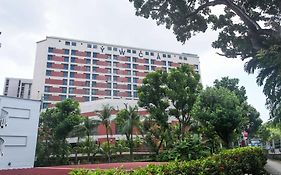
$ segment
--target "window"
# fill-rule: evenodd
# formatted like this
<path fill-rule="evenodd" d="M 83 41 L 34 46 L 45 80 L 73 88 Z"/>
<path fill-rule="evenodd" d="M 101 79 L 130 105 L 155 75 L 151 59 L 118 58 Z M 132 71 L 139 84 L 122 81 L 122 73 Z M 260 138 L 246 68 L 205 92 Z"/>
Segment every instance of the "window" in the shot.
<path fill-rule="evenodd" d="M 145 55 L 149 55 L 149 52 L 147 51 L 146 50 Z"/>
<path fill-rule="evenodd" d="M 136 54 L 136 50 L 132 50 L 132 53 L 135 54 Z"/>
<path fill-rule="evenodd" d="M 63 85 L 67 85 L 67 79 L 63 79 Z"/>
<path fill-rule="evenodd" d="M 169 54 L 166 56 L 169 58 L 171 58 L 171 55 Z"/>
<path fill-rule="evenodd" d="M 85 66 L 86 71 L 89 72 L 91 71 L 91 67 L 89 66 Z"/>
<path fill-rule="evenodd" d="M 70 66 L 70 70 L 75 70 L 76 65 L 71 64 Z M 71 76 L 71 73 L 70 74 Z"/>
<path fill-rule="evenodd" d="M 64 58 L 64 62 L 69 62 L 69 57 L 62 57 Z"/>
<path fill-rule="evenodd" d="M 118 60 L 118 56 L 117 55 L 113 55 L 113 58 L 114 60 Z"/>
<path fill-rule="evenodd" d="M 76 55 L 77 51 L 78 50 L 71 50 L 71 55 Z"/>
<path fill-rule="evenodd" d="M 137 97 L 137 91 L 134 91 L 134 97 Z"/>
<path fill-rule="evenodd" d="M 97 90 L 96 89 L 92 89 L 92 93 L 91 91 L 92 95 L 96 95 L 97 94 Z"/>
<path fill-rule="evenodd" d="M 118 96 L 118 90 L 113 90 L 113 96 Z"/>
<path fill-rule="evenodd" d="M 111 96 L 111 90 L 105 90 L 107 96 Z"/>
<path fill-rule="evenodd" d="M 127 77 L 128 82 L 131 82 L 131 77 Z"/>
<path fill-rule="evenodd" d="M 91 59 L 86 59 L 86 64 L 91 64 Z"/>
<path fill-rule="evenodd" d="M 115 47 L 114 46 L 113 51 L 117 51 L 117 48 Z"/>
<path fill-rule="evenodd" d="M 95 50 L 97 47 L 97 45 L 94 44 L 93 47 Z"/>
<path fill-rule="evenodd" d="M 97 74 L 92 74 L 92 79 L 96 80 L 95 79 L 97 78 Z M 89 79 L 90 79 L 90 78 L 89 77 Z"/>
<path fill-rule="evenodd" d="M 133 85 L 133 89 L 136 90 L 137 90 L 137 85 Z"/>
<path fill-rule="evenodd" d="M 107 72 L 107 73 L 111 73 L 111 68 L 106 68 Z"/>
<path fill-rule="evenodd" d="M 63 77 L 68 77 L 68 72 L 64 71 L 63 72 Z"/>
<path fill-rule="evenodd" d="M 149 66 L 145 65 L 145 70 L 149 70 Z"/>
<path fill-rule="evenodd" d="M 66 95 L 60 95 L 62 101 L 66 99 L 67 98 Z"/>
<path fill-rule="evenodd" d="M 45 109 L 49 107 L 47 106 L 51 103 L 43 103 L 43 109 Z"/>
<path fill-rule="evenodd" d="M 131 91 L 128 91 L 127 93 L 128 97 L 132 97 Z"/>
<path fill-rule="evenodd" d="M 94 81 L 92 81 L 92 87 L 96 87 L 96 82 Z"/>
<path fill-rule="evenodd" d="M 69 47 L 70 43 L 69 41 L 65 41 L 65 45 L 68 45 Z"/>
<path fill-rule="evenodd" d="M 93 101 L 97 100 L 98 98 L 99 97 L 92 96 L 91 99 Z"/>
<path fill-rule="evenodd" d="M 90 97 L 86 96 L 82 97 L 85 99 L 83 100 L 87 102 L 88 101 L 90 101 Z"/>
<path fill-rule="evenodd" d="M 44 92 L 50 92 L 50 86 L 45 86 L 44 88 Z"/>
<path fill-rule="evenodd" d="M 72 46 L 76 46 L 76 42 L 72 42 L 71 44 Z"/>
<path fill-rule="evenodd" d="M 127 68 L 131 68 L 131 64 L 127 63 L 126 66 L 127 64 Z"/>
<path fill-rule="evenodd" d="M 93 64 L 96 65 L 97 64 L 97 60 L 93 60 Z"/>
<path fill-rule="evenodd" d="M 166 58 L 166 54 L 163 54 L 163 57 Z"/>
<path fill-rule="evenodd" d="M 198 65 L 194 65 L 194 68 L 197 69 L 200 67 Z"/>
<path fill-rule="evenodd" d="M 92 45 L 91 44 L 87 44 L 87 48 L 92 48 Z"/>
<path fill-rule="evenodd" d="M 97 53 L 93 52 L 93 58 L 97 58 Z"/>
<path fill-rule="evenodd" d="M 136 83 L 137 83 L 138 79 L 139 78 L 133 78 L 133 82 Z"/>
<path fill-rule="evenodd" d="M 166 66 L 164 65 L 166 65 L 166 61 L 162 61 L 162 65 Z"/>
<path fill-rule="evenodd" d="M 145 59 L 145 63 L 149 64 L 149 59 Z"/>
<path fill-rule="evenodd" d="M 97 71 L 97 67 L 92 67 L 92 71 L 95 72 Z"/>
<path fill-rule="evenodd" d="M 52 71 L 50 70 L 46 70 L 46 76 L 51 76 Z"/>
<path fill-rule="evenodd" d="M 119 76 L 113 76 L 113 81 L 117 81 L 118 77 Z"/>
<path fill-rule="evenodd" d="M 53 55 L 48 55 L 48 60 L 52 60 L 53 59 Z"/>
<path fill-rule="evenodd" d="M 68 70 L 68 64 L 63 64 L 63 68 L 64 70 Z"/>
<path fill-rule="evenodd" d="M 48 51 L 49 53 L 53 53 L 54 48 L 50 47 L 48 47 Z"/>
<path fill-rule="evenodd" d="M 127 49 L 127 53 L 131 53 L 131 50 L 129 49 Z"/>
<path fill-rule="evenodd" d="M 74 80 L 69 80 L 69 85 L 74 86 Z"/>
<path fill-rule="evenodd" d="M 150 55 L 153 56 L 154 56 L 154 52 L 151 52 Z"/>
<path fill-rule="evenodd" d="M 112 49 L 112 47 L 107 47 L 107 50 L 111 51 Z"/>
<path fill-rule="evenodd" d="M 90 89 L 84 89 L 84 93 L 88 95 L 90 95 Z"/>
<path fill-rule="evenodd" d="M 67 93 L 67 88 L 65 87 L 61 87 L 62 93 Z"/>
<path fill-rule="evenodd" d="M 155 71 L 156 67 L 157 66 L 151 66 L 151 70 L 154 71 Z"/>
<path fill-rule="evenodd" d="M 187 60 L 187 57 L 184 57 L 184 60 Z"/>
<path fill-rule="evenodd" d="M 135 62 L 137 62 L 137 58 L 135 57 L 133 57 L 132 61 Z"/>
<path fill-rule="evenodd" d="M 133 71 L 133 75 L 136 76 L 137 75 L 137 71 Z"/>
<path fill-rule="evenodd" d="M 113 73 L 116 74 L 117 74 L 118 70 L 117 69 L 113 69 Z"/>
<path fill-rule="evenodd" d="M 182 56 L 179 56 L 179 59 L 182 59 Z"/>
<path fill-rule="evenodd" d="M 118 87 L 117 83 L 113 83 L 113 88 L 116 89 L 117 89 L 117 85 Z"/>
<path fill-rule="evenodd" d="M 111 76 L 106 76 L 106 80 L 108 81 L 111 81 Z"/>
<path fill-rule="evenodd" d="M 71 62 L 74 63 L 76 62 L 76 58 L 75 57 L 71 57 Z"/>
<path fill-rule="evenodd" d="M 171 66 L 172 66 L 172 62 L 168 61 L 168 65 Z"/>
<path fill-rule="evenodd" d="M 110 54 L 106 54 L 107 58 L 107 59 L 111 59 L 111 55 Z"/>
<path fill-rule="evenodd" d="M 47 63 L 47 68 L 52 68 L 52 63 L 48 62 Z"/>
<path fill-rule="evenodd" d="M 127 74 L 127 75 L 131 75 L 131 71 L 130 70 L 126 70 Z"/>
<path fill-rule="evenodd" d="M 88 73 L 85 74 L 86 79 L 90 79 L 90 74 Z"/>
<path fill-rule="evenodd" d="M 75 72 L 70 72 L 70 77 L 73 78 L 75 77 Z"/>
<path fill-rule="evenodd" d="M 128 84 L 127 87 L 128 90 L 131 90 L 131 84 Z"/>
<path fill-rule="evenodd" d="M 130 62 L 131 62 L 131 57 L 127 57 L 127 61 Z"/>
<path fill-rule="evenodd" d="M 151 64 L 155 64 L 155 60 L 150 60 Z"/>
<path fill-rule="evenodd" d="M 70 95 L 68 96 L 70 99 L 74 99 L 75 97 L 75 95 Z"/>
<path fill-rule="evenodd" d="M 69 93 L 71 94 L 75 94 L 74 93 L 75 88 L 70 87 L 69 89 Z"/>
<path fill-rule="evenodd" d="M 64 54 L 69 55 L 69 49 L 62 49 L 64 50 Z"/>
<path fill-rule="evenodd" d="M 48 101 L 50 95 L 48 94 L 44 94 L 43 100 L 44 99 L 46 101 Z"/>
<path fill-rule="evenodd" d="M 90 81 L 86 81 L 85 84 L 85 86 L 90 87 Z"/>
<path fill-rule="evenodd" d="M 111 83 L 107 83 L 107 88 L 111 88 Z"/>
<path fill-rule="evenodd" d="M 91 52 L 86 52 L 86 57 L 91 57 Z"/>
<path fill-rule="evenodd" d="M 133 69 L 137 69 L 137 65 L 135 64 L 133 64 Z"/>

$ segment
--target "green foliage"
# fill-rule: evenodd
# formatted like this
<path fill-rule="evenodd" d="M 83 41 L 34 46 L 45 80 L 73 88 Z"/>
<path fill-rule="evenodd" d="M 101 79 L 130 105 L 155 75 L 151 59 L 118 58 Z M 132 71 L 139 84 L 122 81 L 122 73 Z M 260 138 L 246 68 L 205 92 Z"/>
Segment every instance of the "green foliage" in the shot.
<path fill-rule="evenodd" d="M 260 175 L 265 174 L 264 166 L 266 163 L 266 158 L 263 153 L 262 149 L 258 148 L 248 147 L 238 148 L 224 151 L 217 155 L 211 156 L 207 158 L 190 161 L 184 162 L 174 162 L 166 163 L 162 165 L 149 165 L 146 167 L 130 171 L 120 169 L 104 170 L 73 170 L 68 174 L 73 175 L 135 175 L 143 175 L 145 174 L 150 175 L 154 174 L 163 175 L 174 175 L 178 174 L 195 175 L 217 174 L 222 175 L 228 175 L 251 174 Z"/>
<path fill-rule="evenodd" d="M 36 164 L 40 166 L 48 165 L 61 164 L 68 164 L 68 156 L 70 153 L 70 146 L 66 140 L 67 137 L 76 126 L 82 122 L 82 117 L 80 114 L 79 103 L 71 99 L 67 99 L 63 101 L 56 104 L 54 108 L 48 109 L 44 112 L 41 113 L 39 124 L 39 129 L 36 156 L 37 156 L 37 160 Z"/>
<path fill-rule="evenodd" d="M 218 39 L 212 43 L 212 47 L 220 49 L 222 53 L 220 54 L 229 58 L 240 58 L 247 61 L 245 65 L 245 71 L 252 73 L 258 69 L 257 83 L 264 86 L 264 93 L 267 97 L 267 105 L 271 112 L 271 116 L 276 118 L 279 123 L 281 120 L 281 83 L 280 85 L 281 77 L 281 37 L 280 33 L 281 29 L 281 0 L 238 0 L 234 1 L 228 0 L 214 0 L 210 1 L 198 0 L 134 0 L 129 1 L 133 2 L 136 10 L 136 15 L 156 20 L 158 25 L 165 25 L 168 29 L 172 28 L 177 39 L 183 43 L 194 35 L 201 32 L 205 32 L 208 27 L 219 32 Z M 225 7 L 223 11 L 212 9 L 215 6 Z"/>
<path fill-rule="evenodd" d="M 208 156 L 208 148 L 206 147 L 200 142 L 198 137 L 194 137 L 188 136 L 190 137 L 186 137 L 184 140 L 180 140 L 178 141 L 174 144 L 172 149 L 166 150 L 160 153 L 157 157 L 157 161 L 185 160 L 193 160 Z"/>
<path fill-rule="evenodd" d="M 207 87 L 199 96 L 197 101 L 192 112 L 195 117 L 200 123 L 204 127 L 210 128 L 211 130 L 215 131 L 222 140 L 227 148 L 231 147 L 232 136 L 237 128 L 238 128 L 242 121 L 242 109 L 238 97 L 232 92 L 225 88 L 215 88 Z"/>
<path fill-rule="evenodd" d="M 138 114 L 138 110 L 137 106 L 133 107 L 129 106 L 128 108 L 126 104 L 126 109 L 124 109 L 118 112 L 116 119 L 117 124 L 122 126 L 122 134 L 125 134 L 128 146 L 129 146 L 130 150 L 130 156 L 132 161 L 133 159 L 133 155 L 134 143 L 133 134 L 134 129 L 138 129 L 136 130 L 141 131 L 141 126 L 140 117 Z"/>

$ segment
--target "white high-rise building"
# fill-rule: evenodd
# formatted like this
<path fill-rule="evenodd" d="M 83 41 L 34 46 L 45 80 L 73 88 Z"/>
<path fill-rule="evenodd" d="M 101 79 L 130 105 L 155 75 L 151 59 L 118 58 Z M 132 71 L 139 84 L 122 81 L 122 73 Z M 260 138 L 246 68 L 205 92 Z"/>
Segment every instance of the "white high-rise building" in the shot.
<path fill-rule="evenodd" d="M 74 98 L 80 102 L 92 101 L 100 99 L 114 99 L 137 100 L 137 86 L 141 85 L 144 78 L 148 72 L 158 70 L 170 71 L 169 69 L 177 67 L 183 64 L 188 64 L 193 65 L 196 71 L 200 74 L 200 64 L 198 56 L 193 54 L 177 53 L 117 45 L 100 43 L 94 42 L 55 37 L 48 37 L 44 40 L 37 42 L 37 48 L 33 82 L 31 95 L 33 99 L 43 99 L 43 108 L 51 107 L 57 102 L 69 98 Z"/>
<path fill-rule="evenodd" d="M 4 90 L 3 94 L 4 96 L 15 97 L 27 99 L 30 99 L 31 93 L 32 81 L 31 79 L 13 78 L 6 78 L 5 82 L 4 83 Z"/>

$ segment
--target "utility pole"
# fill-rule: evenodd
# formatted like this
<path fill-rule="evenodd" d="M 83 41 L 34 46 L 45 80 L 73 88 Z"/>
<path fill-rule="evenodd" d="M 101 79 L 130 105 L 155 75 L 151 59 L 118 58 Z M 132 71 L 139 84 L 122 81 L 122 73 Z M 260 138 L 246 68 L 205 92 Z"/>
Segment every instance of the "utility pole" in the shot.
<path fill-rule="evenodd" d="M 1 45 L 2 45 L 0 41 L 0 47 L 1 49 Z M 0 32 L 0 36 L 1 34 L 3 32 Z"/>

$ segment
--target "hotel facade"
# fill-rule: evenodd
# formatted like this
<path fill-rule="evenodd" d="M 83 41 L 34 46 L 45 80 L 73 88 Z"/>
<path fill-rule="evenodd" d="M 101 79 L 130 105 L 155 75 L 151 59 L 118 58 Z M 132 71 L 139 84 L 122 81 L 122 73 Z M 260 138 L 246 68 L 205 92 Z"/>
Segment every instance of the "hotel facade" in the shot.
<path fill-rule="evenodd" d="M 63 100 L 67 98 L 73 98 L 80 102 L 87 102 L 102 99 L 111 99 L 115 101 L 116 99 L 129 100 L 137 100 L 137 87 L 141 85 L 144 78 L 150 71 L 161 70 L 169 71 L 169 69 L 177 67 L 183 64 L 193 65 L 196 71 L 200 73 L 199 57 L 193 54 L 177 53 L 138 48 L 109 44 L 55 37 L 45 37 L 47 39 L 37 42 L 36 56 L 34 74 L 32 87 L 31 98 L 43 101 L 42 108 L 52 107 L 55 103 Z"/>

